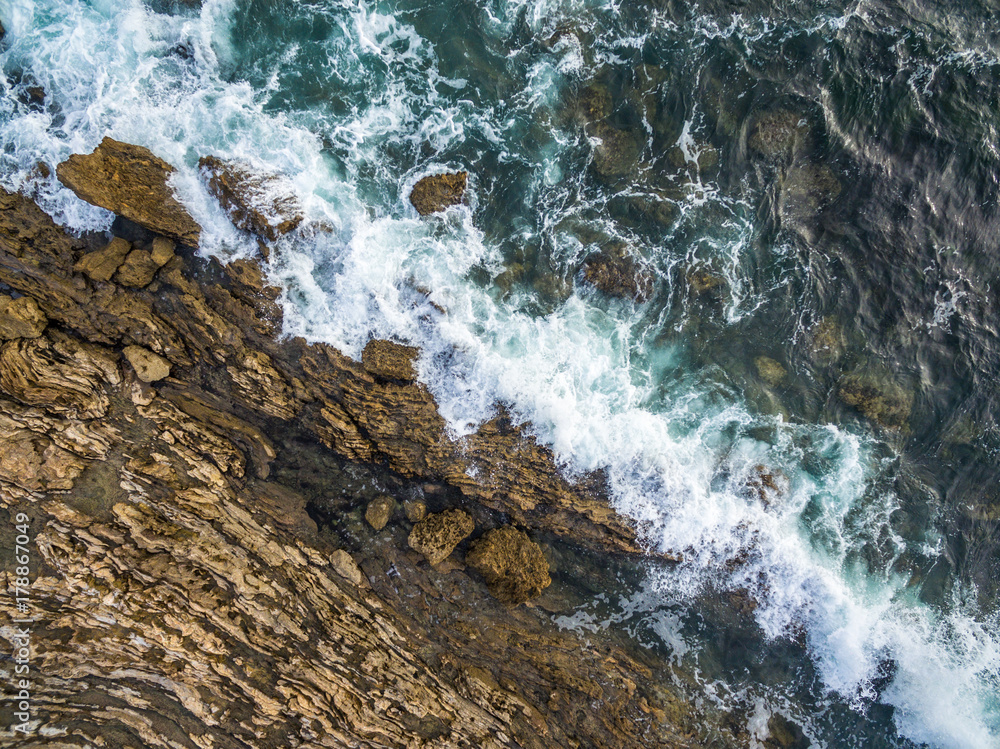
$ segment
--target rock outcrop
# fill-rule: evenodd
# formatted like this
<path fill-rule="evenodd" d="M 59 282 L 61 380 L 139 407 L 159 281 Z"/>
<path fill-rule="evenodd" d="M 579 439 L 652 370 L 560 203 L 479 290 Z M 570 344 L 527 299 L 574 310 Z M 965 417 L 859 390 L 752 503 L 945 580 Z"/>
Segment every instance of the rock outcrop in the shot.
<path fill-rule="evenodd" d="M 309 478 L 295 464 L 301 444 L 325 462 L 314 473 L 322 482 L 346 460 L 392 472 L 393 481 L 435 482 L 485 511 L 605 551 L 639 551 L 633 530 L 603 502 L 599 476 L 574 485 L 558 474 L 552 454 L 502 413 L 465 439 L 452 441 L 427 389 L 415 382 L 376 376 L 329 346 L 277 340 L 282 315 L 256 264 L 243 261 L 215 268 L 185 251 L 141 241 L 100 267 L 116 266 L 137 249 L 163 261 L 145 288 L 116 281 L 120 264 L 101 280 L 77 265 L 103 243 L 65 234 L 29 200 L 0 190 L 0 283 L 33 302 L 51 323 L 35 338 L 18 337 L 0 344 L 0 509 L 6 518 L 20 511 L 29 515 L 32 561 L 31 618 L 32 736 L 24 738 L 3 727 L 0 743 L 90 745 L 258 747 L 288 746 L 687 747 L 706 720 L 654 675 L 665 667 L 650 653 L 630 650 L 596 632 L 584 647 L 574 634 L 556 629 L 542 609 L 508 609 L 490 600 L 482 584 L 460 570 L 445 572 L 417 564 L 401 523 L 374 534 L 358 514 L 344 511 L 331 526 L 317 527 L 299 483 Z M 169 379 L 142 370 L 156 355 L 170 368 Z M 11 588 L 15 572 L 0 567 L 0 585 Z M 10 617 L 9 598 L 0 607 Z"/>
<path fill-rule="evenodd" d="M 432 566 L 445 560 L 459 544 L 473 532 L 475 525 L 472 517 L 462 510 L 452 509 L 439 513 L 431 514 L 415 525 L 410 533 L 408 541 L 410 547 L 423 555 Z"/>
<path fill-rule="evenodd" d="M 302 209 L 287 180 L 278 175 L 261 173 L 244 163 L 205 155 L 199 161 L 199 166 L 207 178 L 207 186 L 226 211 L 235 226 L 263 238 L 273 241 L 298 227 L 303 221 Z"/>
<path fill-rule="evenodd" d="M 21 338 L 37 338 L 42 334 L 47 326 L 47 318 L 32 297 L 21 297 L 14 299 L 7 295 L 0 294 L 0 341 Z"/>
<path fill-rule="evenodd" d="M 468 172 L 458 172 L 433 175 L 420 179 L 414 186 L 409 197 L 411 203 L 421 216 L 425 216 L 437 212 L 442 211 L 451 206 L 458 205 L 463 202 L 467 185 Z"/>
<path fill-rule="evenodd" d="M 120 142 L 106 137 L 90 155 L 74 155 L 58 166 L 56 171 L 58 179 L 85 201 L 118 214 L 154 232 L 174 239 L 188 246 L 197 247 L 201 229 L 174 196 L 168 182 L 175 169 L 144 147 Z"/>
<path fill-rule="evenodd" d="M 519 604 L 536 597 L 551 584 L 548 565 L 540 547 L 522 531 L 512 527 L 506 526 L 489 532 L 475 541 L 466 557 L 466 562 L 484 578 L 491 594 L 501 602 Z"/>

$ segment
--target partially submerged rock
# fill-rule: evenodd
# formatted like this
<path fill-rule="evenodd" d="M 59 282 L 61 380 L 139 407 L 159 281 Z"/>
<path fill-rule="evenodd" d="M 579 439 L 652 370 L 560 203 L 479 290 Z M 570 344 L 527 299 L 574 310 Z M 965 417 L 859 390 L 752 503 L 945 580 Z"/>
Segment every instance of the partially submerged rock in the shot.
<path fill-rule="evenodd" d="M 109 281 L 124 261 L 132 247 L 128 241 L 119 237 L 114 237 L 104 248 L 85 254 L 74 266 L 75 271 L 82 272 L 93 280 L 105 282 Z"/>
<path fill-rule="evenodd" d="M 371 339 L 365 347 L 362 354 L 362 363 L 366 371 L 381 378 L 410 382 L 416 380 L 416 371 L 413 364 L 419 353 L 417 348 L 381 339 Z"/>
<path fill-rule="evenodd" d="M 842 358 L 846 350 L 846 338 L 843 329 L 837 320 L 829 316 L 822 319 L 813 329 L 810 342 L 810 351 L 813 357 L 820 363 L 835 363 Z"/>
<path fill-rule="evenodd" d="M 408 540 L 409 546 L 423 555 L 431 565 L 435 565 L 447 558 L 459 543 L 471 534 L 475 526 L 473 519 L 467 512 L 455 508 L 439 513 L 431 514 L 413 527 Z"/>
<path fill-rule="evenodd" d="M 641 303 L 646 301 L 652 294 L 653 284 L 652 274 L 647 266 L 639 262 L 631 252 L 622 245 L 615 245 L 588 256 L 584 264 L 584 278 L 595 287 L 608 295 L 623 298 L 631 298 Z"/>
<path fill-rule="evenodd" d="M 146 148 L 116 141 L 106 136 L 97 148 L 89 155 L 74 154 L 57 166 L 57 178 L 85 201 L 118 214 L 152 231 L 172 238 L 191 247 L 198 247 L 201 228 L 176 199 L 168 183 L 175 169 Z"/>
<path fill-rule="evenodd" d="M 145 383 L 156 382 L 169 376 L 171 369 L 171 363 L 163 357 L 142 347 L 135 345 L 125 346 L 123 353 L 134 369 L 138 378 Z"/>
<path fill-rule="evenodd" d="M 421 216 L 426 216 L 463 202 L 467 184 L 468 172 L 438 174 L 422 178 L 415 184 L 408 199 Z"/>
<path fill-rule="evenodd" d="M 0 294 L 0 341 L 22 338 L 37 338 L 44 332 L 48 323 L 47 317 L 32 297 L 21 297 L 14 299 L 7 295 Z"/>
<path fill-rule="evenodd" d="M 838 393 L 842 401 L 855 408 L 870 420 L 886 428 L 895 430 L 903 427 L 908 421 L 913 401 L 913 395 L 888 376 L 879 376 L 874 373 L 865 371 L 843 375 L 838 384 Z"/>
<path fill-rule="evenodd" d="M 210 192 L 217 198 L 235 226 L 272 241 L 298 227 L 303 220 L 301 205 L 285 179 L 281 175 L 262 173 L 245 163 L 233 160 L 225 160 L 212 156 L 204 156 L 199 161 L 199 166 L 208 178 L 207 184 Z"/>
<path fill-rule="evenodd" d="M 374 530 L 379 531 L 385 527 L 390 519 L 395 508 L 395 502 L 392 497 L 385 495 L 380 495 L 370 502 L 366 508 L 365 519 Z"/>
<path fill-rule="evenodd" d="M 467 563 L 483 576 L 492 595 L 502 602 L 517 604 L 523 603 L 540 594 L 551 582 L 548 565 L 540 547 L 522 531 L 509 525 L 488 532 L 474 543 L 466 558 Z"/>

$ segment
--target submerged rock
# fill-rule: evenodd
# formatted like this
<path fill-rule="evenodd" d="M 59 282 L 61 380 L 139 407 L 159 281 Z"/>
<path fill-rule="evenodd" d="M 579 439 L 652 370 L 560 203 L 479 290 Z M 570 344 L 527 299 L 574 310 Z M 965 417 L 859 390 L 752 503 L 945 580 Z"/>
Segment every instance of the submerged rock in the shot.
<path fill-rule="evenodd" d="M 85 254 L 74 266 L 75 271 L 82 272 L 93 280 L 105 282 L 109 281 L 123 262 L 133 246 L 128 241 L 119 237 L 115 237 L 102 249 Z"/>
<path fill-rule="evenodd" d="M 425 502 L 421 500 L 412 500 L 404 502 L 404 512 L 408 520 L 412 523 L 418 523 L 426 517 L 427 511 L 427 507 Z"/>
<path fill-rule="evenodd" d="M 118 214 L 152 231 L 175 239 L 188 246 L 197 247 L 201 229 L 174 196 L 168 182 L 175 169 L 146 148 L 116 141 L 106 136 L 97 148 L 89 155 L 74 154 L 57 166 L 57 178 L 85 201 Z"/>
<path fill-rule="evenodd" d="M 749 148 L 768 158 L 789 158 L 799 145 L 803 144 L 809 133 L 808 121 L 799 114 L 786 110 L 771 110 L 758 115 L 748 141 Z"/>
<path fill-rule="evenodd" d="M 423 555 L 431 565 L 436 565 L 448 557 L 458 544 L 473 532 L 475 524 L 470 514 L 462 510 L 452 509 L 439 513 L 431 514 L 413 527 L 408 540 L 409 546 Z"/>
<path fill-rule="evenodd" d="M 593 164 L 595 171 L 603 178 L 619 178 L 627 176 L 633 172 L 637 164 L 642 148 L 641 142 L 629 131 L 619 129 L 603 123 L 599 123 L 593 127 L 592 132 L 600 141 L 594 151 Z"/>
<path fill-rule="evenodd" d="M 540 594 L 551 582 L 548 565 L 540 547 L 522 531 L 510 526 L 506 526 L 488 532 L 474 543 L 466 559 L 467 563 L 484 577 L 491 595 L 503 602 L 517 604 L 523 603 Z"/>
<path fill-rule="evenodd" d="M 615 245 L 588 256 L 584 264 L 584 278 L 595 287 L 608 295 L 623 298 L 630 298 L 641 303 L 646 301 L 651 296 L 653 288 L 653 278 L 648 266 L 638 261 L 633 254 L 622 245 Z"/>
<path fill-rule="evenodd" d="M 38 338 L 45 330 L 48 323 L 47 317 L 32 297 L 21 297 L 14 299 L 7 295 L 0 294 L 0 340 L 11 340 L 21 338 Z"/>
<path fill-rule="evenodd" d="M 821 363 L 835 363 L 843 357 L 846 349 L 846 337 L 840 324 L 835 318 L 829 316 L 822 319 L 813 330 L 810 343 L 810 351 L 813 357 Z"/>
<path fill-rule="evenodd" d="M 843 401 L 855 408 L 870 420 L 888 429 L 900 429 L 908 422 L 913 402 L 913 395 L 888 376 L 879 376 L 871 372 L 855 372 L 842 377 L 838 384 L 838 394 Z"/>
<path fill-rule="evenodd" d="M 199 167 L 208 178 L 207 183 L 209 190 L 217 199 L 237 227 L 272 241 L 298 227 L 303 220 L 300 204 L 286 180 L 280 175 L 261 173 L 245 163 L 232 160 L 225 160 L 212 156 L 204 156 L 199 161 Z"/>
<path fill-rule="evenodd" d="M 171 369 L 171 363 L 163 357 L 142 347 L 135 345 L 125 346 L 123 353 L 134 369 L 139 380 L 145 383 L 156 382 L 169 376 Z"/>
<path fill-rule="evenodd" d="M 393 498 L 387 495 L 380 495 L 370 502 L 366 508 L 365 519 L 375 531 L 380 531 L 385 527 L 390 519 L 395 508 L 395 502 Z"/>
<path fill-rule="evenodd" d="M 390 341 L 379 339 L 372 339 L 366 345 L 362 354 L 362 363 L 366 371 L 380 378 L 410 382 L 417 378 L 414 362 L 419 353 L 419 349 Z"/>
<path fill-rule="evenodd" d="M 409 197 L 411 203 L 421 216 L 425 216 L 462 203 L 465 195 L 468 173 L 462 172 L 433 175 L 420 179 L 414 186 Z"/>
<path fill-rule="evenodd" d="M 754 364 L 759 376 L 770 385 L 775 386 L 785 379 L 787 372 L 784 366 L 772 358 L 765 356 L 759 356 L 754 359 Z"/>

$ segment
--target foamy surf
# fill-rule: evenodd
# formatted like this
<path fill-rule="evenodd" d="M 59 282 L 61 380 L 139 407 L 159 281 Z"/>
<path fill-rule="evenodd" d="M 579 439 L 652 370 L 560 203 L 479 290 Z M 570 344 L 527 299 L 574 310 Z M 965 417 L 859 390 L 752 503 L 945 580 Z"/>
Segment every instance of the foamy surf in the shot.
<path fill-rule="evenodd" d="M 649 547 L 684 557 L 678 566 L 654 570 L 633 610 L 657 610 L 659 636 L 682 657 L 697 663 L 698 643 L 682 637 L 659 606 L 691 602 L 708 590 L 747 590 L 757 604 L 753 615 L 766 639 L 803 636 L 824 690 L 860 712 L 877 700 L 892 706 L 898 733 L 913 742 L 943 747 L 993 747 L 1000 736 L 1000 649 L 995 618 L 985 617 L 958 592 L 945 605 L 930 606 L 914 594 L 903 554 L 934 558 L 933 537 L 919 545 L 899 535 L 890 520 L 901 500 L 887 487 L 894 464 L 874 438 L 828 423 L 805 424 L 757 412 L 734 383 L 694 364 L 686 327 L 698 310 L 671 317 L 666 307 L 603 299 L 571 271 L 587 247 L 563 233 L 562 220 L 579 220 L 640 247 L 669 297 L 679 263 L 717 262 L 728 284 L 723 316 L 732 325 L 762 309 L 778 286 L 753 284 L 747 258 L 754 235 L 752 210 L 702 175 L 678 208 L 690 244 L 664 251 L 605 217 L 606 201 L 582 182 L 579 156 L 592 147 L 556 117 L 557 92 L 616 59 L 613 48 L 635 48 L 643 40 L 631 35 L 609 43 L 588 60 L 577 39 L 554 44 L 555 57 L 531 64 L 526 87 L 502 101 L 473 105 L 467 81 L 440 72 L 434 41 L 392 14 L 360 3 L 331 3 L 323 9 L 294 6 L 293 12 L 328 15 L 331 33 L 307 60 L 291 46 L 271 69 L 237 73 L 247 62 L 236 26 L 241 7 L 237 0 L 206 0 L 199 10 L 158 14 L 140 1 L 14 0 L 7 5 L 3 68 L 30 74 L 46 90 L 46 107 L 29 109 L 8 82 L 0 102 L 3 184 L 32 193 L 57 221 L 77 231 L 107 230 L 113 217 L 38 175 L 38 161 L 53 166 L 74 152 L 89 152 L 105 135 L 146 146 L 179 169 L 173 183 L 179 198 L 204 228 L 202 251 L 225 258 L 251 254 L 256 245 L 233 227 L 205 187 L 196 165 L 201 155 L 249 159 L 263 170 L 287 176 L 312 226 L 278 241 L 270 274 L 284 291 L 286 334 L 330 342 L 356 358 L 371 335 L 399 339 L 421 347 L 419 370 L 456 435 L 471 432 L 503 401 L 553 449 L 569 474 L 606 469 L 615 508 L 636 520 Z M 506 296 L 474 276 L 496 279 L 510 264 L 508 244 L 543 244 L 565 292 L 550 311 L 525 310 L 533 291 L 522 285 Z M 424 221 L 405 200 L 417 178 L 462 166 L 473 172 L 473 201 Z M 323 100 L 274 106 L 284 68 L 321 64 L 356 98 L 336 112 Z M 487 155 L 528 175 L 524 205 L 512 205 L 508 237 L 478 223 L 504 175 L 476 174 Z M 564 6 L 514 6 L 487 13 L 482 22 L 498 42 L 514 32 L 521 12 L 534 33 L 547 33 L 572 15 Z M 749 731 L 763 741 L 769 711 L 793 712 L 775 692 L 756 696 Z M 781 489 L 763 502 L 746 489 L 760 466 L 783 475 Z M 688 165 L 698 160 L 697 119 L 687 119 L 676 144 Z M 816 744 L 839 744 L 797 712 Z M 565 626 L 617 626 L 613 619 L 595 623 L 582 611 Z M 461 159 L 424 157 L 468 143 L 473 144 Z M 584 3 L 582 26 L 609 9 Z M 729 30 L 712 27 L 717 38 L 744 33 L 735 21 Z M 409 166 L 401 173 L 393 168 L 396 153 Z"/>

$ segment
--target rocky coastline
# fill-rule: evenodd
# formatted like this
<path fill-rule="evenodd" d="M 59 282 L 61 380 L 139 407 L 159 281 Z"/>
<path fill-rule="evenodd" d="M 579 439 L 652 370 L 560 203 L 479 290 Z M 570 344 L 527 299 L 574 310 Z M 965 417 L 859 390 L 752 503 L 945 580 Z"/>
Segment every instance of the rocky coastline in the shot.
<path fill-rule="evenodd" d="M 141 148 L 106 140 L 93 155 L 71 157 L 56 172 L 80 197 L 119 213 L 113 236 L 70 237 L 26 197 L 0 190 L 0 534 L 10 535 L 16 513 L 28 514 L 33 547 L 33 736 L 6 734 L 26 746 L 269 747 L 324 746 L 432 747 L 663 746 L 727 745 L 729 735 L 655 674 L 666 667 L 655 655 L 602 632 L 586 639 L 556 627 L 549 612 L 563 610 L 574 594 L 567 580 L 602 574 L 586 558 L 642 554 L 634 528 L 607 506 L 600 475 L 572 484 L 558 472 L 552 453 L 501 412 L 468 438 L 452 440 L 429 392 L 413 375 L 414 348 L 373 340 L 359 363 L 327 345 L 280 338 L 282 313 L 258 263 L 242 260 L 224 266 L 195 254 L 199 228 L 174 202 L 166 182 L 172 168 Z M 10 588 L 16 571 L 4 558 L 3 584 Z M 461 534 L 448 525 L 461 513 Z"/>

